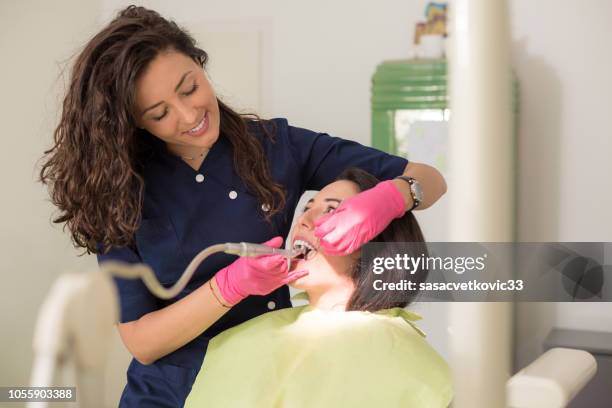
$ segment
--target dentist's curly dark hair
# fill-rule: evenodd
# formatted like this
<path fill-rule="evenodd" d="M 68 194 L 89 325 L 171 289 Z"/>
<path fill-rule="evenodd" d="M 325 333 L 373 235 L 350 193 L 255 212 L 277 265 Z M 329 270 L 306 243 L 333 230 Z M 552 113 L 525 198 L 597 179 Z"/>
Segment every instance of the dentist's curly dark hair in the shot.
<path fill-rule="evenodd" d="M 166 20 L 154 11 L 130 5 L 88 42 L 76 59 L 63 103 L 61 118 L 54 134 L 54 145 L 44 152 L 40 181 L 49 187 L 51 201 L 59 210 L 59 215 L 52 220 L 69 228 L 75 247 L 84 247 L 86 253 L 107 252 L 112 246 L 134 246 L 134 233 L 141 221 L 144 191 L 143 164 L 151 150 L 154 136 L 136 127 L 133 113 L 135 104 L 135 84 L 138 77 L 160 52 L 172 49 L 191 58 L 204 68 L 208 59 L 207 53 L 196 46 L 194 39 L 174 22 Z M 267 160 L 260 142 L 249 131 L 247 124 L 250 120 L 260 126 L 265 137 L 273 138 L 273 122 L 264 120 L 253 114 L 238 114 L 218 99 L 221 119 L 220 137 L 226 137 L 233 146 L 235 169 L 249 190 L 270 207 L 265 218 L 269 220 L 284 207 L 286 199 L 283 188 L 272 180 Z"/>

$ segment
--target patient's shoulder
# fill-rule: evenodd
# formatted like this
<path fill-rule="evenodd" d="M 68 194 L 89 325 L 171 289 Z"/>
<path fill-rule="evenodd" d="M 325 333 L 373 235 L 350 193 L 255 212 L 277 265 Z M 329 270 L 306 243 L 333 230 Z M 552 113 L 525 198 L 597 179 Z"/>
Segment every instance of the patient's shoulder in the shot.
<path fill-rule="evenodd" d="M 274 330 L 278 330 L 292 324 L 297 319 L 304 310 L 305 306 L 298 307 L 286 308 L 262 314 L 241 324 L 224 331 L 213 338 L 216 342 L 227 341 L 231 338 L 249 336 L 273 336 Z"/>

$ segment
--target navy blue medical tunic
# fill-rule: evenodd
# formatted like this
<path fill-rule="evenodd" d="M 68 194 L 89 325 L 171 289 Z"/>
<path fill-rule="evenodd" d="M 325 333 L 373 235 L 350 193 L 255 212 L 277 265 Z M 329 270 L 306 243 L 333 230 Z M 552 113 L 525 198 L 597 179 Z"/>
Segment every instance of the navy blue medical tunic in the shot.
<path fill-rule="evenodd" d="M 152 267 L 160 282 L 166 286 L 174 284 L 190 262 L 200 251 L 214 244 L 229 242 L 264 242 L 277 235 L 287 237 L 297 202 L 305 190 L 319 190 L 333 181 L 346 167 L 359 167 L 384 180 L 401 175 L 408 161 L 353 142 L 289 125 L 285 119 L 274 119 L 276 130 L 274 141 L 269 140 L 255 123 L 248 125 L 252 135 L 260 140 L 269 163 L 272 178 L 286 190 L 286 207 L 269 222 L 264 217 L 266 208 L 246 187 L 234 170 L 232 145 L 222 133 L 197 171 L 167 151 L 161 141 L 157 142 L 144 168 L 145 194 L 141 223 L 136 233 L 134 249 L 120 247 L 98 257 L 99 262 L 112 259 L 131 263 L 142 262 Z M 121 407 L 177 407 L 183 405 L 202 363 L 209 339 L 220 332 L 273 309 L 290 307 L 288 287 L 284 286 L 265 296 L 250 296 L 231 309 L 212 326 L 189 343 L 149 365 L 143 365 L 133 359 L 127 372 L 128 382 L 121 399 Z M 190 294 L 236 258 L 225 254 L 214 254 L 202 263 L 185 289 L 175 299 L 161 300 L 151 294 L 140 280 L 115 279 L 120 298 L 121 322 L 135 321 L 146 314 L 162 308 Z"/>

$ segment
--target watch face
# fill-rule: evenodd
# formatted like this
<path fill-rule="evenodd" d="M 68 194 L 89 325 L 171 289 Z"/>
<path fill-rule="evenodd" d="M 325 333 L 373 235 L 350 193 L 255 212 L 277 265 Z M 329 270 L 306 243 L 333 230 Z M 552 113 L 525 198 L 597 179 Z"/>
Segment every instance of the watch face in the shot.
<path fill-rule="evenodd" d="M 411 186 L 413 192 L 416 199 L 420 201 L 422 201 L 422 198 L 423 196 L 421 187 L 419 183 L 413 183 Z"/>

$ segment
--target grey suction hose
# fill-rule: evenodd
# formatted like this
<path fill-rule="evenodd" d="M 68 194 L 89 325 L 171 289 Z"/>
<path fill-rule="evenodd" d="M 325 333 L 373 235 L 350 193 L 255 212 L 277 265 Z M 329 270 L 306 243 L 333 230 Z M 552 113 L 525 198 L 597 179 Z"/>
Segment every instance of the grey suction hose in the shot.
<path fill-rule="evenodd" d="M 168 288 L 162 286 L 156 277 L 154 272 L 148 265 L 140 263 L 136 264 L 125 263 L 118 261 L 105 261 L 99 267 L 108 274 L 128 279 L 136 279 L 141 278 L 151 293 L 162 299 L 170 299 L 175 297 L 184 289 L 198 267 L 207 257 L 215 253 L 220 252 L 241 256 L 247 256 L 251 257 L 255 256 L 276 254 L 285 256 L 288 260 L 288 270 L 291 266 L 291 258 L 300 254 L 304 250 L 288 250 L 268 247 L 264 245 L 241 242 L 243 243 L 229 243 L 213 245 L 205 249 L 196 255 L 192 260 L 177 282 L 172 286 Z"/>

